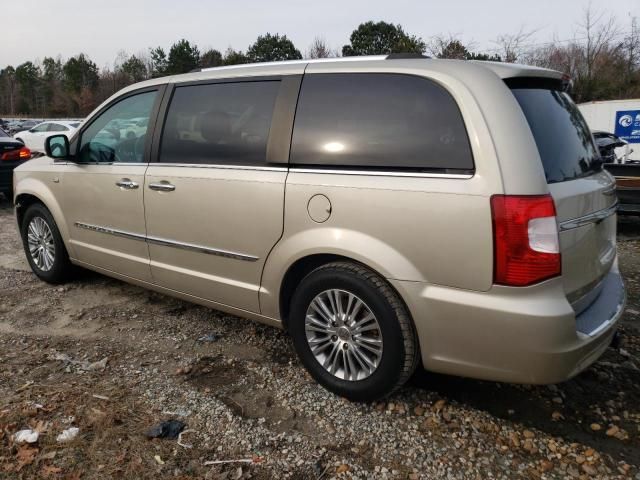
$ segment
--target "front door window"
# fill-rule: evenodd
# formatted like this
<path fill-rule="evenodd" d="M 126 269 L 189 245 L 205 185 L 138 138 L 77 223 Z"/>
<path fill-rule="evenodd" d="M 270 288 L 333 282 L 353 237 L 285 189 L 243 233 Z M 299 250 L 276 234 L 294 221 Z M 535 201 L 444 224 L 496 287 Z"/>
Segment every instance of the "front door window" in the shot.
<path fill-rule="evenodd" d="M 152 110 L 157 96 L 157 91 L 153 91 L 130 96 L 113 105 L 94 120 L 91 124 L 82 134 L 78 156 L 78 163 L 112 163 L 116 162 L 133 163 L 139 163 L 144 162 L 145 145 L 147 138 L 147 129 Z"/>

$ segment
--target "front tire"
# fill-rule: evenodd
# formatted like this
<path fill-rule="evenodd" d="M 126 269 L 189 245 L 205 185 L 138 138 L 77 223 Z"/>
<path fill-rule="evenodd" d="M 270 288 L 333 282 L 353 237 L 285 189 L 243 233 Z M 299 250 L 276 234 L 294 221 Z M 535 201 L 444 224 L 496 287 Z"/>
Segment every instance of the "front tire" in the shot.
<path fill-rule="evenodd" d="M 69 260 L 68 254 L 56 224 L 49 210 L 43 205 L 38 202 L 28 207 L 24 215 L 21 227 L 21 235 L 26 256 L 32 270 L 38 277 L 46 282 L 54 284 L 64 283 L 71 275 L 73 267 Z"/>
<path fill-rule="evenodd" d="M 419 350 L 415 330 L 405 306 L 396 293 L 383 278 L 361 265 L 348 262 L 336 262 L 319 267 L 304 278 L 293 295 L 288 326 L 295 348 L 303 364 L 318 383 L 334 393 L 354 401 L 371 401 L 387 396 L 403 385 L 415 370 L 419 356 Z"/>

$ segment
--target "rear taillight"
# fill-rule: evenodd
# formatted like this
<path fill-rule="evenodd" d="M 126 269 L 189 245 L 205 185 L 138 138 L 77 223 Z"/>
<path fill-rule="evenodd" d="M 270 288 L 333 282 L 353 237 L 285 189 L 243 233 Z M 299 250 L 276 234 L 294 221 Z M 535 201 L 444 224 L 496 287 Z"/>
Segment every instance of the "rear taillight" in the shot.
<path fill-rule="evenodd" d="M 11 161 L 26 160 L 31 158 L 31 151 L 26 147 L 22 147 L 22 148 L 3 153 L 0 157 L 0 160 L 7 161 Z"/>
<path fill-rule="evenodd" d="M 557 276 L 561 273 L 561 260 L 555 206 L 551 195 L 529 196 L 503 195 L 493 195 L 491 199 L 491 204 L 494 239 L 494 283 L 511 286 L 527 286 Z"/>

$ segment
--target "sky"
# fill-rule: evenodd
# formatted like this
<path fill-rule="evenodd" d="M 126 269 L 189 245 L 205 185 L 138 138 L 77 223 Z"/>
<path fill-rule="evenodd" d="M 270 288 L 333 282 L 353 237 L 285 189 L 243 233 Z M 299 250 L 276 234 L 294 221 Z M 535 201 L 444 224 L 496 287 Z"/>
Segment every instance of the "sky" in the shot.
<path fill-rule="evenodd" d="M 382 20 L 403 26 L 406 32 L 419 36 L 426 40 L 435 35 L 456 35 L 479 51 L 496 50 L 496 36 L 516 32 L 522 28 L 526 31 L 535 31 L 530 43 L 543 43 L 554 39 L 567 40 L 579 35 L 579 23 L 590 0 L 543 0 L 529 1 L 497 0 L 315 0 L 239 0 L 222 2 L 213 0 L 4 0 L 2 7 L 2 27 L 3 45 L 0 51 L 0 68 L 10 64 L 15 66 L 27 60 L 36 61 L 48 56 L 67 58 L 81 52 L 89 55 L 100 67 L 111 66 L 121 50 L 131 54 L 148 51 L 148 47 L 163 46 L 167 51 L 173 42 L 183 38 L 195 43 L 201 51 L 213 47 L 223 52 L 229 47 L 245 51 L 259 34 L 270 33 L 286 34 L 303 54 L 316 36 L 323 38 L 331 48 L 339 50 L 348 40 L 350 34 L 361 22 Z M 592 9 L 615 16 L 622 31 L 630 31 L 630 15 L 640 17 L 640 0 L 591 0 Z"/>

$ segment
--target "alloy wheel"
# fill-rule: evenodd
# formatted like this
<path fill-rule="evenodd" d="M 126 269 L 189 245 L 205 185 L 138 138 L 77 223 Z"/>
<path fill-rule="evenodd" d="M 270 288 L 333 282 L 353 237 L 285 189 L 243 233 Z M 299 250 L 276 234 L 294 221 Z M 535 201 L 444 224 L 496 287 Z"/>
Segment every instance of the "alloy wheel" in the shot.
<path fill-rule="evenodd" d="M 45 220 L 41 217 L 36 216 L 30 221 L 27 232 L 27 241 L 30 254 L 33 261 L 38 268 L 43 271 L 49 271 L 53 267 L 55 259 L 55 248 L 53 235 L 49 226 Z"/>
<path fill-rule="evenodd" d="M 311 302 L 307 310 L 305 321 L 305 330 L 307 342 L 315 358 L 326 371 L 343 380 L 354 381 L 363 380 L 374 373 L 382 359 L 383 347 L 382 333 L 377 319 L 370 308 L 357 296 L 347 291 L 336 289 L 320 292 Z"/>

